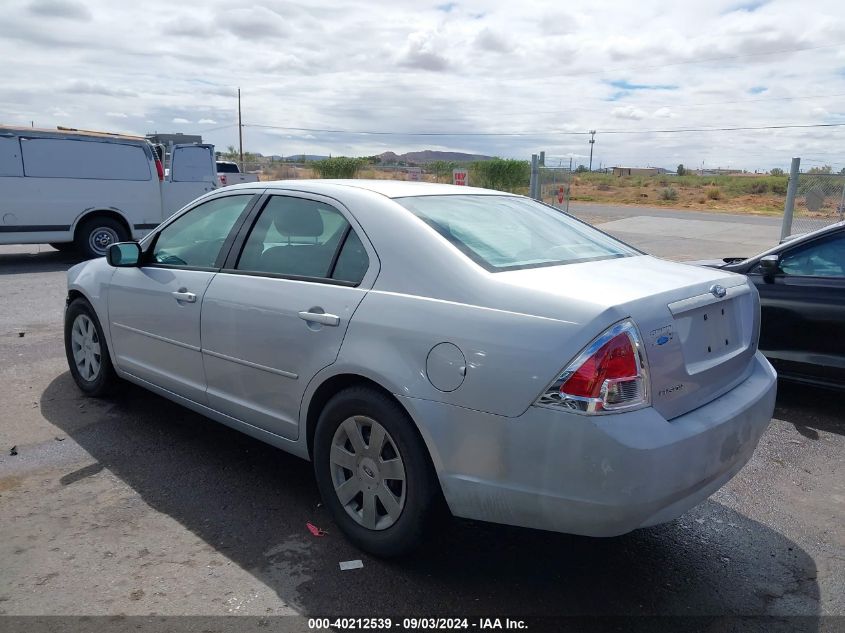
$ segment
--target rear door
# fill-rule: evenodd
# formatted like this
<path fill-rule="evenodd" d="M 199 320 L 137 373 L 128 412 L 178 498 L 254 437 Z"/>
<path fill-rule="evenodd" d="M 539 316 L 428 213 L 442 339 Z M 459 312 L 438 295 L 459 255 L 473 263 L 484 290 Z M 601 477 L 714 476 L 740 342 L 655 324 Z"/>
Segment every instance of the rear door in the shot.
<path fill-rule="evenodd" d="M 169 170 L 166 180 L 162 182 L 162 195 L 163 217 L 166 218 L 200 196 L 214 189 L 217 183 L 216 163 L 212 145 L 204 144 L 179 144 L 172 147 Z"/>
<path fill-rule="evenodd" d="M 845 320 L 845 232 L 841 232 L 787 249 L 781 253 L 779 273 L 767 281 L 758 270 L 751 271 L 750 275 L 758 289 L 761 297 L 762 317 L 760 348 L 779 371 L 797 378 L 806 377 L 817 381 L 845 384 L 845 336 L 842 331 Z"/>
<path fill-rule="evenodd" d="M 206 292 L 202 310 L 202 338 L 209 407 L 286 438 L 297 439 L 299 431 L 298 418 L 303 393 L 313 375 L 335 361 L 351 317 L 375 279 L 378 268 L 376 255 L 347 211 L 327 198 L 303 195 L 270 195 L 255 220 L 246 222 L 239 238 L 243 245 L 236 244 L 224 270 L 215 276 Z"/>
<path fill-rule="evenodd" d="M 108 297 L 111 338 L 117 364 L 120 369 L 157 386 L 199 403 L 205 403 L 205 379 L 201 352 L 200 319 L 202 300 L 210 282 L 223 263 L 241 222 L 245 220 L 253 193 L 218 197 L 200 204 L 166 225 L 154 235 L 144 254 L 144 265 L 136 268 L 117 268 L 111 279 Z"/>

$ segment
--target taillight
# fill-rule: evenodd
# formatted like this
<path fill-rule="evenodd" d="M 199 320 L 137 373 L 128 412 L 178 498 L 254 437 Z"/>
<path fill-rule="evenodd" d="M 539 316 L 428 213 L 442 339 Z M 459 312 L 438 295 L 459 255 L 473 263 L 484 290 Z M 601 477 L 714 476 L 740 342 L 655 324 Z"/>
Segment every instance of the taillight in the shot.
<path fill-rule="evenodd" d="M 155 164 L 159 181 L 163 181 L 164 179 L 164 171 L 163 166 L 161 162 L 157 157 L 155 160 Z"/>
<path fill-rule="evenodd" d="M 594 414 L 624 410 L 645 406 L 649 403 L 648 376 L 645 355 L 637 329 L 632 320 L 628 319 L 609 328 L 584 349 L 562 372 L 536 403 L 543 406 L 562 407 L 579 413 Z"/>
<path fill-rule="evenodd" d="M 222 174 L 219 176 L 221 185 L 225 186 L 227 183 L 227 178 L 225 174 Z"/>

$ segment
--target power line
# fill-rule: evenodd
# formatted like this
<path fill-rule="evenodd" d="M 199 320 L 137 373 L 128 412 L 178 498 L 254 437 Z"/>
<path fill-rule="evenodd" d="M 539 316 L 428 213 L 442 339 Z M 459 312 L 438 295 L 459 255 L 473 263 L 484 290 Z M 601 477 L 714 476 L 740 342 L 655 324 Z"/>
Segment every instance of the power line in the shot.
<path fill-rule="evenodd" d="M 244 124 L 244 127 L 315 133 L 324 133 L 369 136 L 400 136 L 423 137 L 530 137 L 553 136 L 586 136 L 592 133 L 605 134 L 642 134 L 741 131 L 845 127 L 845 122 L 837 123 L 794 124 L 776 125 L 686 128 L 641 130 L 599 130 L 595 132 L 587 131 L 549 131 L 527 132 L 416 132 L 394 131 L 354 131 L 338 129 L 330 129 L 267 125 L 259 124 Z"/>

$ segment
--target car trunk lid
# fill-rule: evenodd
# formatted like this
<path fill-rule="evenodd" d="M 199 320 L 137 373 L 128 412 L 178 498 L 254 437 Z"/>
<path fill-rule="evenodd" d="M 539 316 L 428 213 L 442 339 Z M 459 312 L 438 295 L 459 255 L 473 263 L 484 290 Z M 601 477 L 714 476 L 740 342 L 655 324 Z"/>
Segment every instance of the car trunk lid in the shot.
<path fill-rule="evenodd" d="M 747 377 L 756 348 L 759 328 L 759 302 L 756 292 L 743 276 L 714 269 L 702 268 L 641 256 L 497 273 L 502 281 L 518 286 L 524 302 L 525 292 L 541 290 L 545 300 L 540 299 L 532 313 L 576 321 L 589 328 L 593 337 L 620 319 L 631 317 L 640 331 L 649 367 L 652 406 L 669 420 L 717 398 Z M 547 301 L 552 297 L 565 299 L 557 302 Z M 571 359 L 561 359 L 563 366 Z"/>

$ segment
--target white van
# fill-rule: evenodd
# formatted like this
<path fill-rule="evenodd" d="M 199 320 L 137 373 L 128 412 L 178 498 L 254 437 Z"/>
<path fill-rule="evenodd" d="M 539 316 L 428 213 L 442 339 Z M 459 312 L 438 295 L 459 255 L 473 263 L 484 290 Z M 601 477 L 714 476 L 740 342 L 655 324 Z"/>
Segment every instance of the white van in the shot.
<path fill-rule="evenodd" d="M 139 137 L 65 129 L 41 130 L 0 126 L 0 244 L 49 243 L 60 251 L 73 247 L 90 257 L 103 256 L 111 243 L 140 238 L 184 205 L 216 187 L 217 178 L 213 146 L 202 144 L 174 145 L 167 177 L 150 141 Z"/>

